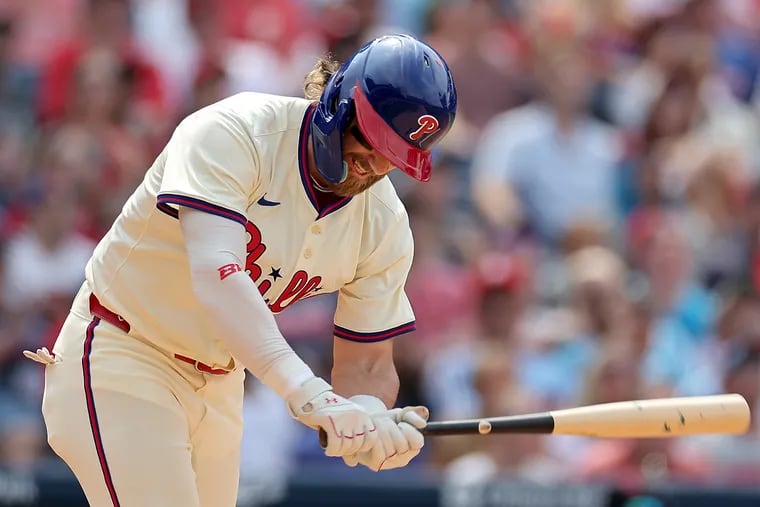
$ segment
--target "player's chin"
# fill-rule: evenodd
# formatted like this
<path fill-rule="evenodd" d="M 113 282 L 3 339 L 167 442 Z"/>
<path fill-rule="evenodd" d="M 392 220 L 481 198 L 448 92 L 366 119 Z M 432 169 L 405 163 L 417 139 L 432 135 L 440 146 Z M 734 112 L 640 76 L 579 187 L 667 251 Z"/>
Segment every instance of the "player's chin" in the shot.
<path fill-rule="evenodd" d="M 382 176 L 373 175 L 361 178 L 350 174 L 344 182 L 334 186 L 333 193 L 343 197 L 351 197 L 359 194 L 367 190 L 378 181 L 384 177 Z"/>

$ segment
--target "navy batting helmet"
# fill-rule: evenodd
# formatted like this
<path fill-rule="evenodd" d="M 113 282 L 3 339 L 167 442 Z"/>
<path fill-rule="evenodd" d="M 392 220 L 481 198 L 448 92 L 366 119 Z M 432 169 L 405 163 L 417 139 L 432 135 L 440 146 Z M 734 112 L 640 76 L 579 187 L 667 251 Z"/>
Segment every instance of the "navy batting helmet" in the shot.
<path fill-rule="evenodd" d="M 441 56 L 427 44 L 408 35 L 392 35 L 377 38 L 365 45 L 340 67 L 327 83 L 312 118 L 312 140 L 316 165 L 320 174 L 330 183 L 340 183 L 346 179 L 347 169 L 342 159 L 342 135 L 354 117 L 362 133 L 372 147 L 388 159 L 392 164 L 418 180 L 427 181 L 431 176 L 431 147 L 443 137 L 452 125 L 456 112 L 457 98 L 451 72 Z"/>

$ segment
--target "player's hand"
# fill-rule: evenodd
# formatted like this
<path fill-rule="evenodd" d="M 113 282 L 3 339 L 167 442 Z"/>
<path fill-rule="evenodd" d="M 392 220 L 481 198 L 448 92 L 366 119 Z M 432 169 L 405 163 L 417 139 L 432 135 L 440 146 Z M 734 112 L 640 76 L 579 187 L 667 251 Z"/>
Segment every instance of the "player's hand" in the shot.
<path fill-rule="evenodd" d="M 373 419 L 377 428 L 378 438 L 377 444 L 368 451 L 357 453 L 343 458 L 346 464 L 353 467 L 360 463 L 374 471 L 387 470 L 406 466 L 413 458 L 419 454 L 424 444 L 424 436 L 419 430 L 426 426 L 429 413 L 426 407 L 404 407 L 373 414 Z"/>
<path fill-rule="evenodd" d="M 328 437 L 324 448 L 326 456 L 348 456 L 353 454 L 365 452 L 376 446 L 378 439 L 377 431 L 373 419 L 365 408 L 358 404 L 334 393 L 331 386 L 321 378 L 315 377 L 306 382 L 286 400 L 291 415 L 300 422 L 314 429 L 323 429 Z"/>

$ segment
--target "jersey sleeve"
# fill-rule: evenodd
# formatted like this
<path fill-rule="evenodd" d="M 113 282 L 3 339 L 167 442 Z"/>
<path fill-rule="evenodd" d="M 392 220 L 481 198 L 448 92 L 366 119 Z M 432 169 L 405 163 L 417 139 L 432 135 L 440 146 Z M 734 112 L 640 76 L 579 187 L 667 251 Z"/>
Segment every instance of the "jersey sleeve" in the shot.
<path fill-rule="evenodd" d="M 168 144 L 163 176 L 157 198 L 157 205 L 160 210 L 176 218 L 178 206 L 187 206 L 228 218 L 245 225 L 247 221 L 246 214 L 250 198 L 258 187 L 260 178 L 258 159 L 253 141 L 241 125 L 222 111 L 207 108 L 193 114 L 180 123 Z"/>
<path fill-rule="evenodd" d="M 415 330 L 414 314 L 404 288 L 413 258 L 413 240 L 406 213 L 389 230 L 383 233 L 383 237 L 377 247 L 358 266 L 355 278 L 339 290 L 335 318 L 334 335 L 340 338 L 358 342 L 376 342 L 392 338 Z"/>

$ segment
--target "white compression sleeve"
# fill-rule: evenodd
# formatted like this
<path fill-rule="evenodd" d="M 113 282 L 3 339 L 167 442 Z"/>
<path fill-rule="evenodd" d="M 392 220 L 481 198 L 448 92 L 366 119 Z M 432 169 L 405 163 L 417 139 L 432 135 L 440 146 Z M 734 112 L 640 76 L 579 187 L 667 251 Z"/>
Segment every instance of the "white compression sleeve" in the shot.
<path fill-rule="evenodd" d="M 274 318 L 255 284 L 245 272 L 246 232 L 241 225 L 225 218 L 191 208 L 181 207 L 179 217 L 189 259 L 194 293 L 217 326 L 219 339 L 226 345 L 234 357 L 242 363 L 250 372 L 284 399 L 304 382 L 314 376 L 313 372 L 292 349 L 281 334 Z"/>

